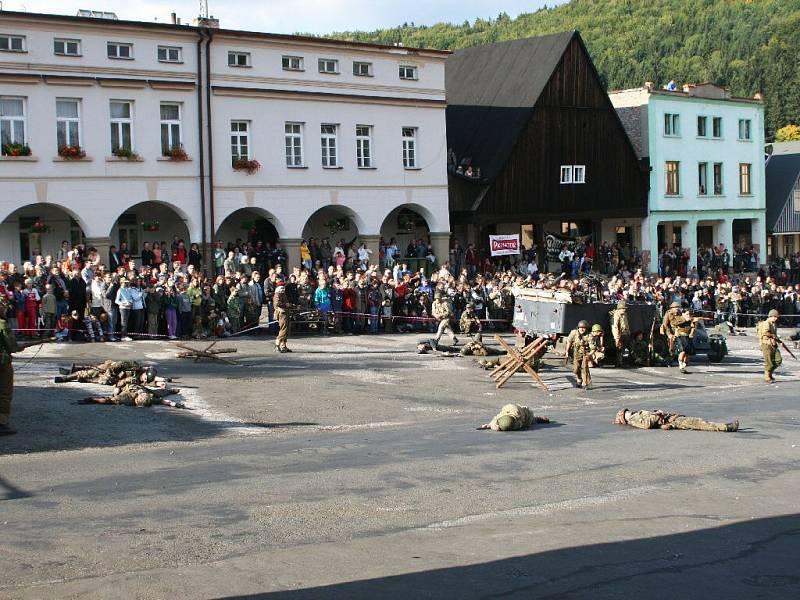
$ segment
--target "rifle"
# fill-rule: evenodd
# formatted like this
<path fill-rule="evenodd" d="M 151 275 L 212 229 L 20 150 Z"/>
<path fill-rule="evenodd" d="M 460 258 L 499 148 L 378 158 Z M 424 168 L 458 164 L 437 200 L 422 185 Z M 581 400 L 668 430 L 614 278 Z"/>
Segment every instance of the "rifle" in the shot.
<path fill-rule="evenodd" d="M 654 336 L 655 326 L 657 318 L 655 316 L 651 325 L 651 330 L 649 338 L 648 351 L 648 366 L 652 366 L 652 358 L 654 350 Z"/>
<path fill-rule="evenodd" d="M 797 358 L 792 352 L 785 344 L 782 340 L 776 338 L 778 342 L 786 351 L 793 359 L 798 360 Z"/>

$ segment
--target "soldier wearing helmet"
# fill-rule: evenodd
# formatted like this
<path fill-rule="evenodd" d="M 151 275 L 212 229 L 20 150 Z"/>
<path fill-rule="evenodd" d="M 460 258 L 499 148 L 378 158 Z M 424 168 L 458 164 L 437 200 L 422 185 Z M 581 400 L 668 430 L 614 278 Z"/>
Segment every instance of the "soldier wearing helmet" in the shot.
<path fill-rule="evenodd" d="M 573 359 L 573 372 L 576 378 L 576 383 L 578 387 L 589 389 L 591 379 L 589 371 L 591 360 L 591 336 L 589 323 L 584 320 L 580 320 L 575 330 L 570 333 L 567 339 L 566 354 L 567 361 L 571 350 Z"/>
<path fill-rule="evenodd" d="M 464 311 L 463 311 L 459 320 L 459 328 L 462 334 L 471 336 L 474 341 L 478 342 L 482 342 L 482 328 L 481 323 L 474 310 L 475 306 L 473 302 L 467 303 Z"/>
<path fill-rule="evenodd" d="M 688 364 L 689 356 L 694 354 L 694 350 L 692 340 L 694 335 L 696 319 L 692 318 L 690 312 L 682 310 L 680 303 L 674 301 L 664 316 L 661 328 L 665 335 L 667 335 L 670 341 L 670 351 L 675 351 L 678 355 L 678 361 L 681 373 L 688 374 Z"/>
<path fill-rule="evenodd" d="M 617 367 L 621 367 L 622 363 L 621 359 L 625 351 L 630 351 L 631 341 L 631 332 L 628 318 L 626 302 L 620 299 L 615 310 L 611 311 L 611 333 L 614 340 L 616 351 L 615 363 Z"/>
<path fill-rule="evenodd" d="M 452 309 L 449 299 L 437 290 L 435 293 L 435 299 L 431 306 L 431 310 L 433 317 L 439 321 L 437 333 L 434 339 L 437 344 L 444 333 L 448 332 L 452 339 L 452 345 L 459 343 L 451 323 L 454 315 Z"/>
<path fill-rule="evenodd" d="M 650 411 L 646 410 L 632 411 L 624 407 L 615 415 L 614 424 L 631 426 L 642 429 L 661 429 L 668 430 L 673 429 L 730 432 L 736 432 L 739 428 L 739 421 L 733 421 L 729 423 L 720 423 L 710 422 L 698 417 L 689 417 L 676 413 L 668 413 L 660 410 Z"/>
<path fill-rule="evenodd" d="M 764 379 L 765 383 L 769 384 L 774 382 L 773 372 L 782 364 L 782 356 L 779 347 L 780 339 L 777 334 L 777 323 L 781 314 L 777 310 L 773 309 L 768 312 L 767 319 L 758 323 L 756 331 L 764 359 Z"/>
<path fill-rule="evenodd" d="M 496 431 L 511 431 L 525 429 L 539 423 L 549 423 L 549 418 L 535 416 L 532 410 L 526 406 L 514 404 L 507 404 L 501 408 L 500 412 L 488 423 L 486 423 L 477 428 L 478 430 L 489 429 Z"/>

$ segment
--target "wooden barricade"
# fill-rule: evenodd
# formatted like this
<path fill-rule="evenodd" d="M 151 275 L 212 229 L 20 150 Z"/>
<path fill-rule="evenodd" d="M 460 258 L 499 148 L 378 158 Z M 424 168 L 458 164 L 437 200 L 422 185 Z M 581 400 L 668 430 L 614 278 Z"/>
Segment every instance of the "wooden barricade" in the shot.
<path fill-rule="evenodd" d="M 503 348 L 508 354 L 490 374 L 490 378 L 494 380 L 498 389 L 502 387 L 514 374 L 521 370 L 525 370 L 546 392 L 550 390 L 531 365 L 536 355 L 548 342 L 547 338 L 538 338 L 526 346 L 520 351 L 514 348 L 510 345 L 498 335 L 495 335 L 495 339 Z"/>

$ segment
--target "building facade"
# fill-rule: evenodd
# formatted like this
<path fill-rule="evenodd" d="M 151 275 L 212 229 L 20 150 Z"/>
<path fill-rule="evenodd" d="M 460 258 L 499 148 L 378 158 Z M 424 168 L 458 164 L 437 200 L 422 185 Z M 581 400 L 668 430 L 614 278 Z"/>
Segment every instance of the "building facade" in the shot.
<path fill-rule="evenodd" d="M 659 252 L 667 246 L 688 250 L 690 266 L 697 266 L 698 249 L 722 245 L 731 251 L 739 246 L 755 247 L 761 265 L 766 260 L 766 204 L 764 162 L 764 108 L 762 99 L 733 98 L 726 89 L 710 84 L 684 87 L 682 91 L 669 91 L 655 88 L 649 83 L 642 88 L 613 92 L 609 95 L 640 157 L 648 160 L 651 166 L 648 217 L 641 222 L 641 245 L 651 272 L 657 272 Z"/>
<path fill-rule="evenodd" d="M 771 152 L 766 163 L 766 200 L 767 206 L 768 256 L 773 259 L 786 259 L 800 252 L 800 142 L 771 143 Z"/>
<path fill-rule="evenodd" d="M 298 262 L 301 239 L 312 236 L 365 241 L 377 257 L 379 237 L 430 237 L 437 254 L 446 255 L 449 242 L 445 134 L 444 52 L 219 29 L 210 19 L 193 26 L 122 21 L 108 18 L 67 17 L 0 11 L 0 122 L 4 153 L 0 160 L 0 256 L 15 261 L 25 260 L 37 250 L 54 255 L 64 241 L 95 246 L 104 257 L 109 247 L 125 242 L 135 257 L 145 241 L 170 242 L 174 236 L 203 245 L 252 237 L 284 245 L 291 263 Z"/>

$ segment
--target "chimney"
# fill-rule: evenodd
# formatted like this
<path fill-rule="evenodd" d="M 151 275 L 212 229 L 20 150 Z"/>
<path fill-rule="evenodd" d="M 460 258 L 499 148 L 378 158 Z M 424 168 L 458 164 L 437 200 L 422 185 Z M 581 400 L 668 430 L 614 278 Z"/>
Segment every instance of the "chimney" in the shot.
<path fill-rule="evenodd" d="M 649 92 L 653 90 L 654 86 L 654 82 L 650 81 L 645 81 L 644 84 L 644 89 L 648 91 Z"/>

